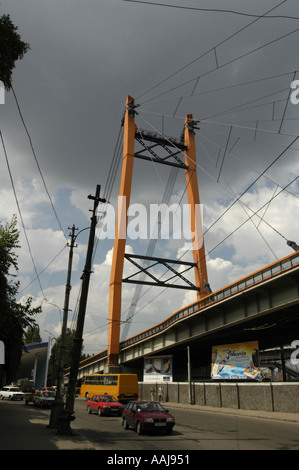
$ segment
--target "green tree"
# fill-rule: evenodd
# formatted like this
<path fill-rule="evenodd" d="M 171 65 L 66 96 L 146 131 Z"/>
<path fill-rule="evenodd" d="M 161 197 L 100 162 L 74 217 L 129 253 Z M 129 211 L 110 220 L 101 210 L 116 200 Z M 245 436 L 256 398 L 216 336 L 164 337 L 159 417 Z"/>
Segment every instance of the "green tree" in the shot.
<path fill-rule="evenodd" d="M 51 376 L 51 383 L 53 386 L 56 382 L 58 374 L 58 368 L 60 364 L 61 344 L 61 335 L 57 338 L 55 338 L 55 342 L 52 347 L 48 367 L 49 373 Z M 73 343 L 76 331 L 69 328 L 66 328 L 66 335 L 64 355 L 64 363 L 63 367 L 65 369 L 71 366 L 72 358 L 72 351 Z M 81 353 L 81 361 L 87 356 Z"/>
<path fill-rule="evenodd" d="M 35 326 L 36 322 L 33 316 L 41 312 L 41 307 L 36 308 L 32 308 L 32 297 L 28 298 L 24 305 L 16 301 L 16 298 L 19 286 L 19 282 L 15 280 L 17 276 L 18 267 L 16 251 L 19 247 L 19 232 L 16 226 L 18 222 L 15 215 L 11 222 L 4 225 L 0 222 L 0 324 L 0 340 L 5 344 L 5 364 L 0 367 L 0 385 L 3 380 L 5 373 L 6 377 L 6 384 L 16 380 L 19 366 L 21 361 L 22 349 L 24 345 L 24 333 L 27 328 Z"/>
<path fill-rule="evenodd" d="M 42 342 L 42 340 L 40 334 L 40 329 L 38 325 L 33 325 L 29 327 L 28 327 L 25 332 L 24 335 L 24 343 L 27 344 L 34 343 L 38 343 Z"/>
<path fill-rule="evenodd" d="M 6 90 L 10 90 L 12 85 L 12 72 L 15 67 L 15 62 L 23 58 L 26 52 L 30 49 L 30 45 L 22 41 L 21 37 L 18 33 L 18 28 L 12 22 L 9 15 L 3 15 L 0 19 L 0 79 L 3 83 Z"/>
<path fill-rule="evenodd" d="M 70 329 L 71 328 L 67 328 L 66 331 L 65 340 L 64 363 L 64 367 L 68 367 L 71 365 L 71 361 L 72 347 L 75 334 L 75 331 Z M 54 345 L 53 346 L 51 351 L 51 355 L 49 361 L 49 371 L 51 368 L 54 360 L 57 366 L 59 364 L 61 347 L 61 334 L 56 340 Z"/>

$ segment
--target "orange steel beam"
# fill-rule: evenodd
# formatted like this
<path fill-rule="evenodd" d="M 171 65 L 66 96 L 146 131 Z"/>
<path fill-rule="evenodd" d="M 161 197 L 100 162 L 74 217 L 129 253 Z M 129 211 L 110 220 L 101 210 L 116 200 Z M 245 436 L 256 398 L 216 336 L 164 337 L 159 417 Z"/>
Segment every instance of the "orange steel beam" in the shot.
<path fill-rule="evenodd" d="M 188 200 L 190 216 L 192 249 L 193 249 L 193 259 L 196 264 L 195 268 L 195 284 L 200 289 L 197 293 L 197 298 L 200 299 L 208 294 L 206 287 L 208 281 L 208 277 L 206 263 L 204 242 L 200 204 L 196 167 L 196 158 L 195 139 L 194 132 L 192 132 L 192 122 L 193 118 L 192 113 L 186 116 L 185 123 L 184 142 L 187 149 L 185 153 L 185 163 L 188 168 L 185 170 Z"/>
<path fill-rule="evenodd" d="M 126 239 L 128 217 L 127 217 L 130 198 L 134 156 L 134 149 L 136 125 L 133 117 L 130 113 L 130 107 L 134 105 L 134 100 L 128 95 L 126 103 L 126 109 L 124 121 L 123 161 L 119 196 L 117 217 L 113 255 L 110 282 L 108 320 L 108 365 L 117 365 L 119 354 L 120 323 L 121 315 L 121 301 L 122 281 Z"/>
<path fill-rule="evenodd" d="M 123 161 L 119 196 L 118 209 L 110 282 L 108 320 L 108 365 L 117 365 L 119 356 L 120 321 L 121 319 L 121 303 L 122 281 L 125 252 L 128 217 L 133 170 L 135 134 L 137 127 L 134 120 L 134 113 L 129 112 L 133 109 L 134 103 L 134 99 L 128 95 L 126 103 L 126 110 L 124 120 L 124 130 Z M 195 281 L 196 285 L 200 290 L 198 293 L 198 299 L 207 295 L 206 284 L 208 280 L 206 264 L 202 225 L 200 211 L 200 205 L 196 169 L 195 137 L 188 126 L 192 120 L 192 115 L 187 115 L 185 123 L 185 145 L 188 149 L 185 153 L 186 175 L 188 201 L 190 210 L 190 218 L 193 248 L 193 257 L 196 264 L 195 269 Z"/>

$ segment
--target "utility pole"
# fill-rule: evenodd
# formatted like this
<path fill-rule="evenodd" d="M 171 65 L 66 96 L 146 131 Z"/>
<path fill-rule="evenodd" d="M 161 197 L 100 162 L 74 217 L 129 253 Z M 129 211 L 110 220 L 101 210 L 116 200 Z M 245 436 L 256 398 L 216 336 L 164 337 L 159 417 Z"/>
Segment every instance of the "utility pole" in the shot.
<path fill-rule="evenodd" d="M 63 375 L 65 357 L 66 341 L 67 320 L 68 316 L 69 306 L 69 302 L 71 287 L 71 276 L 73 256 L 73 249 L 75 246 L 75 230 L 77 230 L 73 224 L 71 235 L 71 243 L 67 245 L 70 247 L 68 264 L 67 279 L 65 291 L 65 296 L 63 312 L 63 319 L 61 337 L 60 345 L 58 371 L 57 386 L 57 390 L 55 400 L 51 408 L 51 413 L 50 418 L 49 427 L 57 427 L 59 419 L 63 411 L 64 403 L 62 395 Z"/>
<path fill-rule="evenodd" d="M 92 212 L 90 231 L 87 252 L 85 265 L 82 277 L 82 285 L 76 331 L 73 342 L 72 355 L 72 361 L 69 379 L 67 398 L 64 412 L 59 421 L 58 430 L 58 434 L 63 435 L 72 435 L 72 431 L 70 426 L 70 422 L 75 419 L 74 414 L 74 406 L 76 387 L 77 377 L 79 366 L 83 340 L 83 332 L 86 308 L 91 270 L 91 266 L 97 220 L 96 212 L 99 202 L 106 202 L 106 200 L 99 198 L 100 186 L 97 184 L 95 197 L 90 195 L 87 197 L 95 202 Z"/>

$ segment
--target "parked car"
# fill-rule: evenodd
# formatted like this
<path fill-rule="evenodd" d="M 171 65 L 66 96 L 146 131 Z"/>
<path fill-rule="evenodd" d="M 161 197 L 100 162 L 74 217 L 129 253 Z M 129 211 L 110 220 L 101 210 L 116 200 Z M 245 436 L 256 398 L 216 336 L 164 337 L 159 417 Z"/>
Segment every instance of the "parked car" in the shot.
<path fill-rule="evenodd" d="M 127 430 L 130 426 L 136 429 L 139 435 L 147 431 L 158 431 L 165 430 L 169 435 L 172 431 L 175 424 L 175 419 L 159 402 L 149 401 L 135 401 L 127 404 L 122 414 L 122 425 Z"/>
<path fill-rule="evenodd" d="M 5 398 L 7 398 L 11 400 L 23 400 L 24 398 L 24 394 L 20 389 L 19 387 L 13 386 L 5 386 L 0 392 L 0 396 L 2 400 Z"/>
<path fill-rule="evenodd" d="M 107 394 L 97 394 L 87 401 L 87 409 L 88 413 L 92 413 L 94 410 L 99 416 L 104 415 L 116 415 L 121 416 L 123 409 L 123 405 L 119 402 L 112 396 Z"/>
<path fill-rule="evenodd" d="M 55 400 L 55 392 L 53 391 L 48 391 L 40 390 L 35 393 L 35 394 L 33 398 L 33 402 L 34 406 L 38 406 L 42 408 L 46 408 L 51 406 L 53 401 Z"/>

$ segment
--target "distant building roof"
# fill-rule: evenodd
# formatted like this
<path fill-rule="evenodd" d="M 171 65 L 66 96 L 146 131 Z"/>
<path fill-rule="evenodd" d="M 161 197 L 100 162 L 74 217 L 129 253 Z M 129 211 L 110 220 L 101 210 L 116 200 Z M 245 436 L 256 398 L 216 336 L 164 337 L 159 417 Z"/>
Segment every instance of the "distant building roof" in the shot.
<path fill-rule="evenodd" d="M 28 378 L 29 379 L 33 379 L 35 388 L 39 388 L 46 385 L 47 370 L 48 360 L 48 350 L 49 342 L 43 342 L 41 343 L 36 343 L 26 344 L 23 349 L 18 377 L 20 379 Z"/>

